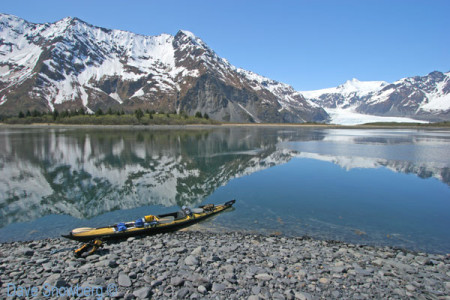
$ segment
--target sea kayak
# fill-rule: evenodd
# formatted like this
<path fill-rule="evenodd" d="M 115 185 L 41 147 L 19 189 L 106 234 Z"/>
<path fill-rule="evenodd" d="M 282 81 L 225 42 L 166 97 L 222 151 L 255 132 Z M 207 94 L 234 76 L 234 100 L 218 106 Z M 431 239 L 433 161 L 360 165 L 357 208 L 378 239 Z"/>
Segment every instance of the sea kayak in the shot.
<path fill-rule="evenodd" d="M 79 241 L 90 241 L 96 239 L 106 240 L 121 239 L 133 236 L 142 235 L 149 235 L 166 232 L 174 231 L 191 225 L 230 208 L 236 201 L 232 200 L 220 205 L 207 204 L 194 209 L 184 208 L 179 211 L 171 213 L 159 215 L 148 215 L 135 221 L 119 223 L 105 227 L 95 228 L 77 228 L 73 230 L 67 235 L 63 235 L 63 237 Z"/>

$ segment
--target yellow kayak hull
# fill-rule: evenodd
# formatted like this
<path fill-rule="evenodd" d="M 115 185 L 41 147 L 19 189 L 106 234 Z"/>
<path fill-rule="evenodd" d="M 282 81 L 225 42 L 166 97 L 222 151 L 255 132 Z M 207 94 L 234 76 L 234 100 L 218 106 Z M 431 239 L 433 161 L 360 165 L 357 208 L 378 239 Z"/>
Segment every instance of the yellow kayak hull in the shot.
<path fill-rule="evenodd" d="M 129 226 L 126 230 L 120 231 L 117 230 L 117 224 L 109 226 L 97 228 L 78 228 L 73 230 L 67 235 L 63 235 L 63 237 L 79 241 L 88 241 L 96 239 L 108 240 L 117 239 L 121 239 L 133 236 L 145 235 L 149 235 L 166 232 L 174 231 L 191 225 L 212 216 L 232 207 L 236 200 L 232 200 L 220 205 L 216 205 L 211 209 L 199 213 L 195 212 L 190 215 L 187 215 L 182 218 L 174 219 L 170 222 L 154 222 L 154 224 L 139 227 Z M 158 218 L 163 219 L 168 216 L 175 215 L 176 213 L 157 216 Z M 135 222 L 128 222 L 127 224 L 132 224 Z"/>

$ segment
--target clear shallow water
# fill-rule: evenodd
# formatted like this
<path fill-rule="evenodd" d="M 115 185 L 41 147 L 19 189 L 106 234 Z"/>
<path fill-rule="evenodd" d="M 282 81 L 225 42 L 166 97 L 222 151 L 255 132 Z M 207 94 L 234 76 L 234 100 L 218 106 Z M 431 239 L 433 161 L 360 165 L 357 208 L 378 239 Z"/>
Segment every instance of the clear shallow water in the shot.
<path fill-rule="evenodd" d="M 450 253 L 450 131 L 380 130 L 344 130 L 301 128 L 233 128 L 188 130 L 104 129 L 33 129 L 0 129 L 0 241 L 52 237 L 70 231 L 73 227 L 98 226 L 138 218 L 145 214 L 172 211 L 183 205 L 197 206 L 203 203 L 220 203 L 234 198 L 238 200 L 235 209 L 198 225 L 196 229 L 225 230 L 230 229 L 290 235 L 309 235 L 315 237 L 378 245 L 390 245 L 425 251 Z"/>

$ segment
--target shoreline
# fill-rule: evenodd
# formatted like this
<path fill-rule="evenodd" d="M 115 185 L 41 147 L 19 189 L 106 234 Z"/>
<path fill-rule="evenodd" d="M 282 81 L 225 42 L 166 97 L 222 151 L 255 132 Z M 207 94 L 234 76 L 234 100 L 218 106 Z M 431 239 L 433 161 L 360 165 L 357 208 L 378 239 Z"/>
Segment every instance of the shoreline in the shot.
<path fill-rule="evenodd" d="M 336 241 L 317 240 L 307 237 L 289 237 L 237 232 L 216 233 L 195 231 L 178 231 L 178 232 L 133 238 L 117 243 L 109 243 L 95 254 L 86 258 L 74 258 L 70 250 L 81 245 L 77 242 L 60 238 L 23 242 L 0 243 L 1 298 L 6 299 L 15 290 L 16 294 L 22 288 L 33 288 L 42 295 L 48 287 L 55 287 L 55 293 L 66 292 L 76 286 L 85 291 L 98 293 L 89 295 L 113 298 L 140 299 L 153 298 L 162 299 L 171 298 L 185 299 L 306 299 L 325 298 L 330 299 L 395 298 L 446 299 L 450 293 L 450 255 L 429 254 L 390 247 L 365 246 Z"/>
<path fill-rule="evenodd" d="M 325 124 L 312 124 L 290 123 L 232 123 L 210 124 L 196 124 L 174 125 L 167 124 L 149 125 L 107 125 L 85 124 L 66 124 L 44 123 L 22 124 L 12 124 L 0 123 L 0 128 L 17 128 L 21 129 L 36 128 L 51 128 L 74 129 L 148 129 L 154 129 L 158 130 L 167 129 L 205 129 L 228 128 L 301 128 L 328 129 L 403 129 L 426 130 L 450 130 L 450 127 L 443 126 L 423 125 L 379 125 L 375 124 L 361 125 L 347 125 Z"/>

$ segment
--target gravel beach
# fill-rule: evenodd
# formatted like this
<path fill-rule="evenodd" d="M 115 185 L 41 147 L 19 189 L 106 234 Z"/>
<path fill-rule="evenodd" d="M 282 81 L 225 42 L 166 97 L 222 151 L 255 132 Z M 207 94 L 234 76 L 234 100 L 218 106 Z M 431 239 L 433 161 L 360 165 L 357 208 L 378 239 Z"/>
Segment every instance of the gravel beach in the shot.
<path fill-rule="evenodd" d="M 387 247 L 362 246 L 332 241 L 322 241 L 302 237 L 296 238 L 256 235 L 236 232 L 220 233 L 185 231 L 130 239 L 117 243 L 109 243 L 96 254 L 83 258 L 74 258 L 71 249 L 82 244 L 64 239 L 51 239 L 0 244 L 0 299 L 26 298 L 95 299 L 241 299 L 369 299 L 450 299 L 450 255 L 439 255 L 413 252 Z"/>

